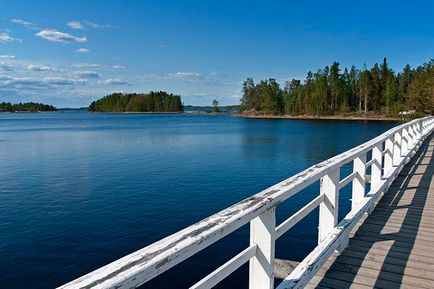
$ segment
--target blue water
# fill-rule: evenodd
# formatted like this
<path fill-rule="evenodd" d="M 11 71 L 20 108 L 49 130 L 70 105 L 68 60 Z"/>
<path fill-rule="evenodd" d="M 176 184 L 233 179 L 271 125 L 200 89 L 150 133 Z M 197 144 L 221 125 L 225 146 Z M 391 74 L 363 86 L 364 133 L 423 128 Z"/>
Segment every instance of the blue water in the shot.
<path fill-rule="evenodd" d="M 129 253 L 141 248 L 202 219 L 316 163 L 333 156 L 365 141 L 394 126 L 394 122 L 274 120 L 241 119 L 229 116 L 110 114 L 91 114 L 84 112 L 61 112 L 32 114 L 0 114 L 0 283 L 2 288 L 53 288 L 78 277 Z M 143 288 L 187 288 L 235 254 L 248 246 L 248 225 L 149 283 Z M 316 211 L 277 241 L 276 257 L 300 261 L 313 249 L 317 239 L 317 213 Z M 318 192 L 318 185 L 314 185 L 278 207 L 277 218 L 281 221 L 313 198 Z M 244 288 L 247 276 L 246 265 L 222 283 L 221 288 Z M 341 194 L 341 216 L 349 209 L 348 190 Z"/>

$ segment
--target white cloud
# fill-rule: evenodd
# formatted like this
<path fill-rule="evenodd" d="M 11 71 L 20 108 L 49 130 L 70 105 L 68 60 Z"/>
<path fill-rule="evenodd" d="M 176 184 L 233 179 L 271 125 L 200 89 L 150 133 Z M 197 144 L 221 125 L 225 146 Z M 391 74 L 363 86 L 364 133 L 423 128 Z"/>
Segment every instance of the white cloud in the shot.
<path fill-rule="evenodd" d="M 71 74 L 74 77 L 78 78 L 82 78 L 93 79 L 100 78 L 100 75 L 98 73 L 91 71 L 76 71 Z"/>
<path fill-rule="evenodd" d="M 176 81 L 193 82 L 197 82 L 206 80 L 206 78 L 202 74 L 195 72 L 177 72 L 175 73 L 171 73 L 164 75 L 145 75 L 144 78 L 145 81 Z"/>
<path fill-rule="evenodd" d="M 2 62 L 0 62 L 0 72 L 9 72 L 14 70 L 14 66 L 8 63 Z"/>
<path fill-rule="evenodd" d="M 84 24 L 89 27 L 97 29 L 111 28 L 114 26 L 107 24 L 101 24 L 89 21 L 83 21 Z"/>
<path fill-rule="evenodd" d="M 71 28 L 72 29 L 76 29 L 83 30 L 87 28 L 100 29 L 111 28 L 114 26 L 107 24 L 100 24 L 95 22 L 89 21 L 79 21 L 75 20 L 67 23 L 67 26 Z"/>
<path fill-rule="evenodd" d="M 205 80 L 205 76 L 201 74 L 196 72 L 177 72 L 175 73 L 171 73 L 164 75 L 145 75 L 144 79 L 147 81 L 177 81 L 196 82 Z"/>
<path fill-rule="evenodd" d="M 84 29 L 84 28 L 83 24 L 79 21 L 71 21 L 67 23 L 67 26 L 73 29 L 80 29 L 80 30 Z"/>
<path fill-rule="evenodd" d="M 193 80 L 202 79 L 203 77 L 203 75 L 199 73 L 193 72 L 175 72 L 177 73 L 172 73 L 168 74 L 168 77 L 171 79 L 182 79 Z"/>
<path fill-rule="evenodd" d="M 28 67 L 29 70 L 40 72 L 54 72 L 59 71 L 59 69 L 55 67 L 46 65 L 38 65 L 30 64 Z"/>
<path fill-rule="evenodd" d="M 6 80 L 4 83 L 6 87 L 10 87 L 22 89 L 27 89 L 31 90 L 32 89 L 36 89 L 49 86 L 48 85 L 48 84 L 42 80 L 33 78 L 25 77 L 19 77 L 15 78 L 11 78 L 10 80 Z"/>
<path fill-rule="evenodd" d="M 77 68 L 95 68 L 102 67 L 102 65 L 101 64 L 89 63 L 79 63 L 77 64 L 73 64 L 72 67 Z"/>
<path fill-rule="evenodd" d="M 84 84 L 88 81 L 80 79 L 79 80 L 75 79 L 71 79 L 59 77 L 47 77 L 43 79 L 46 83 L 54 85 L 69 85 L 80 84 Z"/>
<path fill-rule="evenodd" d="M 129 84 L 129 82 L 125 80 L 119 79 L 105 79 L 107 80 L 99 81 L 100 84 L 113 85 L 124 85 Z"/>
<path fill-rule="evenodd" d="M 0 81 L 5 81 L 13 79 L 12 78 L 8 76 L 4 76 L 0 75 Z"/>
<path fill-rule="evenodd" d="M 49 41 L 66 43 L 75 42 L 79 43 L 83 43 L 87 41 L 87 39 L 85 36 L 81 37 L 77 37 L 72 35 L 68 33 L 61 32 L 54 29 L 44 29 L 36 34 L 36 36 L 40 37 Z"/>
<path fill-rule="evenodd" d="M 125 66 L 121 65 L 113 65 L 112 68 L 117 70 L 121 70 L 125 69 Z"/>
<path fill-rule="evenodd" d="M 5 43 L 14 41 L 15 39 L 8 34 L 9 33 L 3 32 L 1 33 L 0 34 L 0 43 Z"/>
<path fill-rule="evenodd" d="M 77 53 L 86 54 L 90 52 L 90 50 L 86 48 L 80 48 L 76 50 Z"/>
<path fill-rule="evenodd" d="M 0 55 L 0 60 L 14 60 L 17 58 L 13 55 Z"/>
<path fill-rule="evenodd" d="M 35 24 L 31 22 L 20 19 L 12 19 L 11 22 L 17 24 L 18 24 L 30 29 L 39 29 L 36 24 Z"/>

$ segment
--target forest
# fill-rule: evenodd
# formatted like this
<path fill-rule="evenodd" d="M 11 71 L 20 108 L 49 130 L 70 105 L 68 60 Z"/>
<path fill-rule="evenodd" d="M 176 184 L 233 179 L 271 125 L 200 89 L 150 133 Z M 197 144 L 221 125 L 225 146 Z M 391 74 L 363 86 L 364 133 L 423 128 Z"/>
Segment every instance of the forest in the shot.
<path fill-rule="evenodd" d="M 146 94 L 140 93 L 129 93 L 131 94 L 115 93 L 111 94 L 91 103 L 88 110 L 94 112 L 183 112 L 183 107 L 180 96 L 166 93 L 162 91 L 156 92 L 150 91 L 152 92 Z"/>
<path fill-rule="evenodd" d="M 375 63 L 370 69 L 365 66 L 361 69 L 354 67 L 342 69 L 339 62 L 333 62 L 331 66 L 327 66 L 315 72 L 309 71 L 305 80 L 294 79 L 285 82 L 283 89 L 279 85 L 275 79 L 263 80 L 256 84 L 251 77 L 243 82 L 243 94 L 240 106 L 241 110 L 254 110 L 267 114 L 278 115 L 282 114 L 293 115 L 310 115 L 314 116 L 341 115 L 352 113 L 365 114 L 379 114 L 387 116 L 396 116 L 402 111 L 414 110 L 419 115 L 431 113 L 434 106 L 434 59 L 415 68 L 406 65 L 401 71 L 395 72 L 389 66 L 385 57 L 381 64 Z"/>
<path fill-rule="evenodd" d="M 32 102 L 24 103 L 12 104 L 7 102 L 3 102 L 1 103 L 0 104 L 0 112 L 31 112 L 52 111 L 57 111 L 57 108 L 51 105 L 47 105 L 42 103 L 36 103 Z"/>

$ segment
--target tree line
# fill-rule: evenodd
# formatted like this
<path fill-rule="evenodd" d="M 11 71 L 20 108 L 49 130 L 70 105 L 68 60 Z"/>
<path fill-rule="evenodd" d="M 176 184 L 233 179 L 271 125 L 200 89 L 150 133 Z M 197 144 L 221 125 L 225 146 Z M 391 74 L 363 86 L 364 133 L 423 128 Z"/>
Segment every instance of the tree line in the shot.
<path fill-rule="evenodd" d="M 248 78 L 243 84 L 243 95 L 241 101 L 241 110 L 247 110 L 254 109 L 268 114 L 311 115 L 327 115 L 353 113 L 361 113 L 365 114 L 372 113 L 394 116 L 405 110 L 414 110 L 419 113 L 431 113 L 434 106 L 434 59 L 413 69 L 407 64 L 401 71 L 396 73 L 389 66 L 385 57 L 381 64 L 376 63 L 370 68 L 357 69 L 354 65 L 349 68 L 342 69 L 339 62 L 333 62 L 331 66 L 327 66 L 314 72 L 309 71 L 304 81 L 293 79 L 285 82 L 283 90 L 274 79 L 263 80 L 255 84 L 252 78 Z"/>
<path fill-rule="evenodd" d="M 50 111 L 57 111 L 57 108 L 51 105 L 47 105 L 42 103 L 33 103 L 35 102 L 21 103 L 14 104 L 7 102 L 3 102 L 1 103 L 0 104 L 0 113 L 1 111 L 12 112 L 29 112 Z"/>
<path fill-rule="evenodd" d="M 132 93 L 128 94 L 120 93 L 113 93 L 91 103 L 88 109 L 89 111 L 98 112 L 183 112 L 183 107 L 180 96 L 178 95 L 169 94 L 163 91 L 154 92 L 152 91 L 146 94 L 140 93 Z"/>

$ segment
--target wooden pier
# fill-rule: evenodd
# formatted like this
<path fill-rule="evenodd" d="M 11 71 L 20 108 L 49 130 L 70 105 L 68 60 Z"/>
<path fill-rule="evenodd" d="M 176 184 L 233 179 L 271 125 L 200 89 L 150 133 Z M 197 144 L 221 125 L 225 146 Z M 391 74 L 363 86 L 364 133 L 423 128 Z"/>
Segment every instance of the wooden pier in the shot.
<path fill-rule="evenodd" d="M 433 158 L 434 140 L 431 135 L 410 162 L 405 166 L 388 191 L 376 206 L 372 214 L 360 220 L 350 235 L 349 245 L 342 254 L 334 253 L 305 288 L 434 288 L 434 163 Z"/>
<path fill-rule="evenodd" d="M 434 117 L 425 117 L 399 125 L 367 142 L 313 166 L 271 187 L 155 243 L 143 248 L 60 287 L 64 289 L 81 288 L 136 288 L 242 227 L 248 225 L 250 230 L 250 245 L 215 270 L 196 282 L 190 288 L 199 289 L 212 288 L 245 263 L 249 262 L 249 289 L 275 289 L 275 241 L 313 211 L 319 208 L 318 233 L 318 245 L 299 263 L 289 263 L 296 267 L 282 281 L 276 289 L 304 288 L 434 288 L 434 179 L 433 146 Z M 275 207 L 308 187 L 319 182 L 321 187 L 318 195 L 280 224 L 276 224 Z M 351 211 L 343 217 L 338 216 L 340 189 L 352 183 Z M 341 176 L 341 167 L 350 163 L 354 168 L 349 175 Z M 178 288 L 174 279 L 172 288 Z"/>

